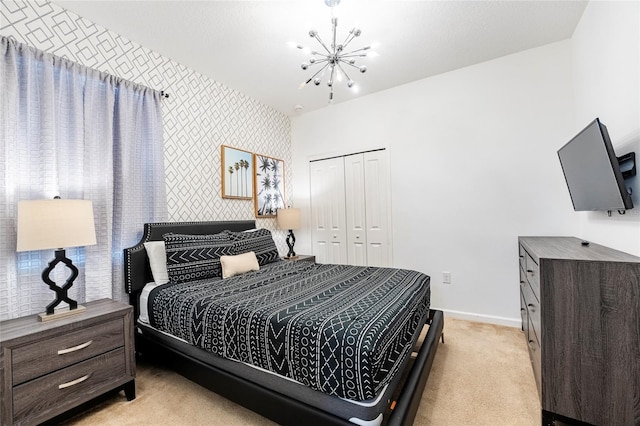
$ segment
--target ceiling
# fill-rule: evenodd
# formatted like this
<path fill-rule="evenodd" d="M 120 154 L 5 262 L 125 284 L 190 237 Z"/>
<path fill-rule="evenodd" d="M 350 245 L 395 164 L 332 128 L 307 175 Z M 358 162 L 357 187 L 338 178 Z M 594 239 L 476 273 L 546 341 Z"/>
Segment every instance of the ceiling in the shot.
<path fill-rule="evenodd" d="M 57 4 L 106 28 L 264 103 L 288 115 L 299 114 L 328 106 L 329 91 L 325 78 L 320 86 L 308 85 L 300 90 L 299 85 L 313 74 L 312 70 L 303 71 L 300 65 L 310 57 L 289 44 L 293 42 L 318 50 L 319 45 L 307 34 L 313 27 L 325 41 L 330 39 L 331 11 L 322 0 L 202 1 L 144 1 L 52 0 Z M 368 69 L 363 75 L 356 70 L 349 75 L 356 82 L 357 92 L 346 87 L 346 81 L 335 85 L 334 104 L 410 82 L 571 37 L 586 5 L 587 1 L 497 1 L 343 0 L 338 8 L 338 40 L 344 39 L 351 28 L 358 26 L 363 34 L 349 45 L 355 49 L 375 42 L 377 57 L 359 59 L 356 65 L 366 65 Z M 172 93 L 172 87 L 162 87 L 166 92 Z"/>

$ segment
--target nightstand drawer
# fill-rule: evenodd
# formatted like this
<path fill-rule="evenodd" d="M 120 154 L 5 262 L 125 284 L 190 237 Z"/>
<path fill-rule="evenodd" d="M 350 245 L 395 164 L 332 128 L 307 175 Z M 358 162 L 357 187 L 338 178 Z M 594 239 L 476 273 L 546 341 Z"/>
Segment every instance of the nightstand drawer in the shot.
<path fill-rule="evenodd" d="M 45 419 L 49 417 L 49 411 L 57 409 L 61 404 L 68 405 L 75 402 L 81 403 L 103 393 L 105 388 L 112 387 L 114 380 L 121 380 L 125 373 L 125 349 L 123 347 L 28 382 L 14 388 L 13 393 L 13 422 L 18 423 L 27 418 L 31 421 L 39 422 L 40 418 Z"/>
<path fill-rule="evenodd" d="M 124 326 L 122 317 L 106 322 L 98 323 L 89 327 L 33 343 L 13 349 L 12 359 L 13 385 L 17 385 L 34 378 L 119 347 L 124 346 Z"/>

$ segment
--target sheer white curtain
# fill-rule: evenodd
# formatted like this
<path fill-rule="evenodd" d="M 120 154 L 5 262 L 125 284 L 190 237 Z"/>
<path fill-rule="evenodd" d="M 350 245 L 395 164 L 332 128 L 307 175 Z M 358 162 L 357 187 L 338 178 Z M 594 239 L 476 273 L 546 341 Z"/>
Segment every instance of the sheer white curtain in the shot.
<path fill-rule="evenodd" d="M 18 200 L 53 198 L 56 194 L 66 199 L 87 199 L 93 202 L 96 227 L 97 245 L 67 250 L 67 256 L 79 267 L 80 275 L 69 293 L 71 297 L 81 303 L 106 297 L 124 301 L 122 249 L 139 241 L 143 222 L 167 220 L 160 93 L 37 50 L 0 35 L 1 46 L 0 81 L 1 105 L 0 130 L 0 178 L 5 182 L 0 198 L 0 320 L 40 312 L 54 299 L 54 293 L 41 281 L 41 272 L 53 258 L 53 250 L 16 253 L 16 209 Z M 66 279 L 66 270 L 56 268 L 56 281 Z"/>

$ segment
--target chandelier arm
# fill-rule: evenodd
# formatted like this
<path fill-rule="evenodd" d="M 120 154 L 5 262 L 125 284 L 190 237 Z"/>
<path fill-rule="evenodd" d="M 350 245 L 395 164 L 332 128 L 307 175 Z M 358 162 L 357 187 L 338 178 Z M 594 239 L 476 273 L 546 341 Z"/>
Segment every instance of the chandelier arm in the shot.
<path fill-rule="evenodd" d="M 341 60 L 337 63 L 337 65 L 342 73 L 344 73 L 344 74 L 348 81 L 351 80 L 350 76 L 348 74 L 343 68 L 340 64 L 340 62 L 345 62 Z"/>
<path fill-rule="evenodd" d="M 365 53 L 361 53 L 357 54 L 347 53 L 348 54 L 340 55 L 340 58 L 354 58 L 363 57 L 367 57 L 367 54 Z"/>
<path fill-rule="evenodd" d="M 319 56 L 325 59 L 329 59 L 330 57 L 330 55 L 319 52 L 314 51 L 310 53 L 312 54 L 310 55 L 315 56 Z"/>
<path fill-rule="evenodd" d="M 345 53 L 347 54 L 351 54 L 360 52 L 370 50 L 371 48 L 371 46 L 366 46 L 362 48 L 361 48 L 348 52 Z"/>
<path fill-rule="evenodd" d="M 306 81 L 305 84 L 306 85 L 310 82 L 319 74 L 325 70 L 329 65 L 329 63 L 327 63 L 321 68 Z"/>
<path fill-rule="evenodd" d="M 360 68 L 360 67 L 350 63 L 347 61 L 345 61 L 341 59 L 338 61 L 341 62 L 345 64 L 350 66 L 359 70 Z"/>
<path fill-rule="evenodd" d="M 330 56 L 332 54 L 331 50 L 328 48 L 316 32 L 314 36 L 314 37 L 327 52 Z"/>
<path fill-rule="evenodd" d="M 345 39 L 345 40 L 343 43 L 343 48 L 347 48 L 346 47 L 355 37 L 354 32 L 355 28 L 351 30 Z"/>

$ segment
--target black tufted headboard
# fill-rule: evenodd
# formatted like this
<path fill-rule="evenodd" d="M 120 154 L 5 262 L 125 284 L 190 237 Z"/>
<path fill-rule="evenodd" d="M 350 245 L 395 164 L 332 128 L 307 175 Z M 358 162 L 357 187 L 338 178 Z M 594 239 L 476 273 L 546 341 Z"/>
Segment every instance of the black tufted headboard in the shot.
<path fill-rule="evenodd" d="M 150 241 L 159 241 L 163 239 L 163 235 L 168 233 L 191 234 L 201 235 L 204 234 L 214 234 L 225 230 L 236 231 L 241 231 L 255 228 L 255 220 L 243 220 L 241 221 L 178 222 L 148 223 L 144 225 L 144 232 L 141 241 L 134 246 L 124 250 L 124 283 L 126 292 L 130 295 L 130 301 L 137 309 L 137 295 L 143 288 L 145 284 L 153 280 L 146 252 L 143 243 Z"/>

